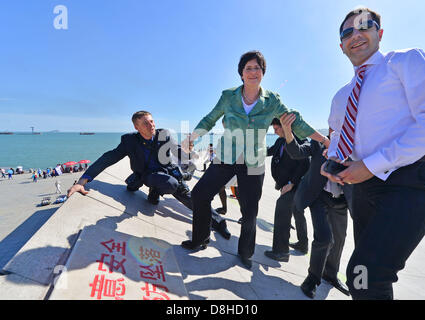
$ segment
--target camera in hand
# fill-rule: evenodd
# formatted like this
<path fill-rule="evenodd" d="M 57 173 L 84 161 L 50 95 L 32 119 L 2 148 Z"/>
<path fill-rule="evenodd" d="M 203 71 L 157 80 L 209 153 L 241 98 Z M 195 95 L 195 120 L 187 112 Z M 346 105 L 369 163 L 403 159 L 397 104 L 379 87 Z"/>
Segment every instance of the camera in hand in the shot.
<path fill-rule="evenodd" d="M 325 165 L 323 169 L 324 171 L 333 175 L 335 175 L 348 168 L 342 164 L 330 159 L 328 159 L 325 164 Z"/>
<path fill-rule="evenodd" d="M 180 167 L 178 166 L 170 166 L 167 171 L 169 172 L 167 173 L 176 179 L 176 180 L 181 181 L 183 180 L 183 173 Z"/>

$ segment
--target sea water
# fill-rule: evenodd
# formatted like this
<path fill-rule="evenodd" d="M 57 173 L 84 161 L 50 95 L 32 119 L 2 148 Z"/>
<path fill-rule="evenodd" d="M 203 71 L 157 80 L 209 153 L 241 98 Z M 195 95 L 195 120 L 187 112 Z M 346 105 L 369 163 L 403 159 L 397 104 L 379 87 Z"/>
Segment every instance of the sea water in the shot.
<path fill-rule="evenodd" d="M 37 169 L 43 169 L 51 167 L 70 161 L 90 160 L 92 163 L 104 153 L 115 148 L 120 142 L 122 133 L 96 133 L 93 135 L 81 135 L 77 132 L 71 133 L 52 132 L 48 133 L 43 132 L 41 135 L 34 135 L 26 133 L 15 133 L 12 135 L 0 135 L 0 167 L 5 168 L 15 168 L 21 165 L 26 171 L 30 168 Z M 199 142 L 195 144 L 195 150 L 206 150 L 211 142 L 215 147 L 221 134 L 212 134 L 207 138 L 199 139 Z M 278 136 L 274 135 L 267 135 L 266 142 L 268 146 L 272 146 Z M 176 134 L 173 138 L 180 143 L 182 134 Z"/>

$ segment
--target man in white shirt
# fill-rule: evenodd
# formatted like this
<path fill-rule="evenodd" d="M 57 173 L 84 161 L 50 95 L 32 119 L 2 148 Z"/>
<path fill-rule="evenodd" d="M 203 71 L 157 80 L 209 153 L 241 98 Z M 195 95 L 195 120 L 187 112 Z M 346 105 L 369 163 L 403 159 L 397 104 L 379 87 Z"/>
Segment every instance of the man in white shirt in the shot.
<path fill-rule="evenodd" d="M 380 18 L 378 14 L 367 8 L 353 10 L 347 15 L 340 27 L 341 49 L 353 64 L 355 73 L 353 80 L 337 92 L 333 100 L 329 120 L 329 127 L 333 130 L 328 157 L 344 164 L 346 169 L 334 175 L 325 172 L 323 165 L 321 173 L 334 182 L 353 184 L 353 218 L 355 242 L 355 248 L 347 268 L 347 284 L 353 299 L 393 299 L 392 283 L 397 281 L 397 272 L 403 269 L 406 261 L 423 237 L 425 231 L 425 52 L 420 49 L 410 49 L 394 51 L 384 54 L 379 51 L 379 44 L 383 35 Z M 363 271 L 367 272 L 366 282 L 359 281 Z"/>

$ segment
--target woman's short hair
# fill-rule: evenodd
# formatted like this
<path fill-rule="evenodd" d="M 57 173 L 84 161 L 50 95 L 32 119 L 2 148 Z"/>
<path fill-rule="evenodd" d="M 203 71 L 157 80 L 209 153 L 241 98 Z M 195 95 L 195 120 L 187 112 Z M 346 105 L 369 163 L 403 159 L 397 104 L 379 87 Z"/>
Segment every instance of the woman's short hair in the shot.
<path fill-rule="evenodd" d="M 241 56 L 238 66 L 238 72 L 241 77 L 242 77 L 243 70 L 248 62 L 254 59 L 256 59 L 257 63 L 261 67 L 263 75 L 265 74 L 266 70 L 266 62 L 264 57 L 261 52 L 257 51 L 249 51 Z"/>

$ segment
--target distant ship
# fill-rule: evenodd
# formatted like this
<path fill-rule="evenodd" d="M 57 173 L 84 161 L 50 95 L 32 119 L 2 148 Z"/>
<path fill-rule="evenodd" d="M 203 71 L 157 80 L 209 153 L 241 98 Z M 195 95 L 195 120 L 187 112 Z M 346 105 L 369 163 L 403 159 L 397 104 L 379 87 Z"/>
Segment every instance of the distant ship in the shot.
<path fill-rule="evenodd" d="M 11 135 L 14 133 L 12 132 L 0 132 L 0 134 L 5 135 Z"/>
<path fill-rule="evenodd" d="M 36 132 L 34 131 L 34 127 L 30 127 L 32 130 L 31 134 L 36 135 L 41 135 L 41 132 Z"/>
<path fill-rule="evenodd" d="M 92 132 L 81 132 L 78 134 L 83 135 L 93 135 L 96 133 Z"/>

